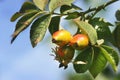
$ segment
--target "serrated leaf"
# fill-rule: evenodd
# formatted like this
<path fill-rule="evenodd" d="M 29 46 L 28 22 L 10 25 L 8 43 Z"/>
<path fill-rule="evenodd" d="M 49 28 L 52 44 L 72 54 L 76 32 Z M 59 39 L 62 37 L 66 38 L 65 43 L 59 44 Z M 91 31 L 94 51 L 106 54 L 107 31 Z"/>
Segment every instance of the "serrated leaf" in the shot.
<path fill-rule="evenodd" d="M 116 66 L 119 64 L 119 56 L 117 52 L 111 47 L 110 46 L 102 45 L 102 46 L 113 58 L 115 60 Z"/>
<path fill-rule="evenodd" d="M 49 27 L 49 31 L 51 34 L 51 35 L 55 32 L 59 30 L 60 18 L 60 16 L 56 16 L 52 17 Z"/>
<path fill-rule="evenodd" d="M 48 0 L 33 0 L 33 1 L 37 7 L 41 10 L 44 10 L 48 2 Z"/>
<path fill-rule="evenodd" d="M 45 15 L 39 18 L 32 24 L 30 32 L 30 38 L 32 46 L 35 47 L 38 43 L 39 42 L 44 38 L 46 32 L 49 25 L 51 19 L 51 15 L 49 14 L 47 15 Z"/>
<path fill-rule="evenodd" d="M 92 63 L 93 59 L 93 54 L 94 54 L 91 48 L 88 48 L 84 50 L 85 51 L 80 52 L 78 56 L 76 57 L 74 62 L 76 63 L 80 61 L 87 63 L 85 64 L 73 64 L 74 68 L 77 73 L 83 73 L 87 71 L 90 67 Z"/>
<path fill-rule="evenodd" d="M 50 12 L 52 12 L 57 8 L 63 5 L 71 5 L 71 3 L 75 0 L 50 0 L 49 7 Z"/>
<path fill-rule="evenodd" d="M 32 11 L 34 12 L 31 12 L 27 14 L 26 14 L 17 22 L 15 30 L 13 34 L 12 33 L 12 38 L 11 43 L 13 43 L 13 42 L 19 34 L 29 26 L 33 20 L 41 14 L 44 12 Z"/>
<path fill-rule="evenodd" d="M 16 21 L 19 17 L 23 15 L 23 13 L 16 12 L 11 18 L 10 21 L 12 22 Z"/>
<path fill-rule="evenodd" d="M 79 17 L 79 15 L 80 17 L 79 12 L 74 12 L 72 13 L 68 13 L 68 16 L 64 19 L 74 19 Z"/>
<path fill-rule="evenodd" d="M 99 48 L 95 48 L 94 46 L 94 58 L 91 66 L 89 70 L 89 71 L 92 75 L 94 78 L 102 71 L 103 71 L 104 67 L 105 68 L 107 61 L 106 59 L 102 53 L 102 52 Z"/>
<path fill-rule="evenodd" d="M 102 53 L 107 60 L 111 65 L 114 71 L 117 71 L 117 67 L 114 59 L 111 54 L 108 53 L 107 50 L 106 51 L 103 47 L 99 47 L 102 52 Z"/>
<path fill-rule="evenodd" d="M 20 10 L 19 11 L 20 13 L 24 13 L 32 10 L 37 10 L 37 7 L 31 2 L 24 2 Z"/>
<path fill-rule="evenodd" d="M 119 49 L 120 51 L 120 22 L 116 22 L 116 27 L 114 31 L 113 32 L 113 36 L 115 40 L 116 44 L 114 45 L 117 46 Z"/>
<path fill-rule="evenodd" d="M 109 26 L 113 26 L 111 23 L 107 22 L 102 18 L 97 18 L 99 17 L 95 18 L 94 18 L 89 21 L 89 22 L 96 30 L 98 35 L 98 39 L 104 39 L 105 43 L 110 42 L 114 43 L 113 37 L 111 36 L 112 34 L 110 30 Z"/>
<path fill-rule="evenodd" d="M 116 19 L 119 21 L 120 21 L 120 9 L 118 9 L 115 14 Z"/>
<path fill-rule="evenodd" d="M 89 39 L 90 39 L 90 43 L 93 45 L 96 44 L 97 40 L 97 33 L 95 29 L 94 30 L 93 26 L 86 22 L 78 20 L 79 19 L 75 19 L 74 21 L 83 32 L 88 35 Z"/>

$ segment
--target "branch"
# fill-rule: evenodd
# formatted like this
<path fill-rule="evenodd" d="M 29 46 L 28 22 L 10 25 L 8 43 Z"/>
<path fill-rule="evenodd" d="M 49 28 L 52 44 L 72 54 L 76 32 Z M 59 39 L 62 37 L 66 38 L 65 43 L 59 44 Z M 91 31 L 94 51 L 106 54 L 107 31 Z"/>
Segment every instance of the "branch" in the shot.
<path fill-rule="evenodd" d="M 96 11 L 96 13 L 103 9 L 106 9 L 104 8 L 111 4 L 119 0 L 112 0 L 108 2 L 95 8 L 88 9 L 88 10 L 83 13 L 86 14 L 93 11 Z"/>

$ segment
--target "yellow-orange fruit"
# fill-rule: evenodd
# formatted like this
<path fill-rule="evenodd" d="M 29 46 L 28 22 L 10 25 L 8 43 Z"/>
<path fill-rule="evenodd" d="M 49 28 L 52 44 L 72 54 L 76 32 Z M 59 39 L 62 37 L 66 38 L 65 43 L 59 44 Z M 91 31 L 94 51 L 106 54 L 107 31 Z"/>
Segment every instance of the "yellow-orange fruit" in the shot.
<path fill-rule="evenodd" d="M 73 37 L 70 42 L 70 45 L 74 47 L 75 49 L 79 50 L 83 49 L 88 46 L 89 42 L 89 39 L 87 35 L 83 34 L 77 34 L 74 36 Z"/>
<path fill-rule="evenodd" d="M 71 33 L 66 30 L 62 29 L 63 30 L 55 31 L 57 32 L 53 33 L 52 38 L 52 42 L 60 46 L 64 46 L 65 44 L 70 43 L 68 42 L 72 39 L 72 35 L 70 34 Z"/>

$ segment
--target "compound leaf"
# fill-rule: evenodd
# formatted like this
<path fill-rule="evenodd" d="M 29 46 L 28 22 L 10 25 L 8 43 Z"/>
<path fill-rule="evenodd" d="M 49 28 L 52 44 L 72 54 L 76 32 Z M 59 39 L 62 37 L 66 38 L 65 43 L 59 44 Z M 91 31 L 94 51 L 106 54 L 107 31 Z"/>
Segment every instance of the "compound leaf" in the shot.
<path fill-rule="evenodd" d="M 31 24 L 33 20 L 41 14 L 44 12 L 32 11 L 34 12 L 31 12 L 27 14 L 26 14 L 19 20 L 18 21 L 16 25 L 16 27 L 14 33 L 12 34 L 12 38 L 11 43 L 13 43 L 13 42 L 20 33 L 24 30 Z"/>

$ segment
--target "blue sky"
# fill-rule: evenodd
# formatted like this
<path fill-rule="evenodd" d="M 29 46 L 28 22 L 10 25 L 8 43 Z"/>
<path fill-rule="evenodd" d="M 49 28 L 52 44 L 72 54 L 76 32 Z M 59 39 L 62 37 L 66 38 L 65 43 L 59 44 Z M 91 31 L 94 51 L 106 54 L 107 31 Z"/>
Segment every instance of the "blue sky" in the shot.
<path fill-rule="evenodd" d="M 45 39 L 44 39 L 42 43 L 39 44 L 36 48 L 32 48 L 29 38 L 29 29 L 22 33 L 20 35 L 12 45 L 10 43 L 11 38 L 11 34 L 13 33 L 15 26 L 16 22 L 10 22 L 10 18 L 15 12 L 19 10 L 21 6 L 24 1 L 25 0 L 10 0 L 12 1 L 6 0 L 4 0 L 0 2 L 0 80 L 61 80 L 63 78 L 62 75 L 62 70 L 63 72 L 65 71 L 58 68 L 58 64 L 55 60 L 54 62 L 54 57 L 53 57 L 48 54 L 51 54 L 51 44 L 47 43 L 51 40 L 49 38 L 47 42 L 46 40 L 48 37 L 47 35 Z"/>
<path fill-rule="evenodd" d="M 12 45 L 10 44 L 11 36 L 14 30 L 16 22 L 10 22 L 10 18 L 15 12 L 19 10 L 24 0 L 0 0 L 0 80 L 64 80 L 65 74 L 71 70 L 71 68 L 66 69 L 68 70 L 59 69 L 58 66 L 58 64 L 55 60 L 54 62 L 54 57 L 53 57 L 48 54 L 51 54 L 51 44 L 49 43 L 51 39 L 50 35 L 46 35 L 44 39 L 41 43 L 39 43 L 37 47 L 33 48 L 32 47 L 29 38 L 29 28 L 20 34 L 13 44 Z M 111 22 L 115 21 L 115 19 L 114 15 L 113 15 L 118 8 L 120 8 L 120 1 L 118 1 L 118 2 L 108 7 L 111 9 L 107 9 L 108 13 L 107 12 L 104 16 L 102 15 L 104 17 L 109 21 Z M 61 25 L 65 26 L 69 24 L 64 24 L 65 22 Z M 105 16 L 106 14 L 107 16 L 106 18 Z M 75 72 L 73 71 L 72 71 L 73 73 Z M 76 0 L 78 1 L 80 0 Z M 81 3 L 80 5 L 82 5 Z"/>

